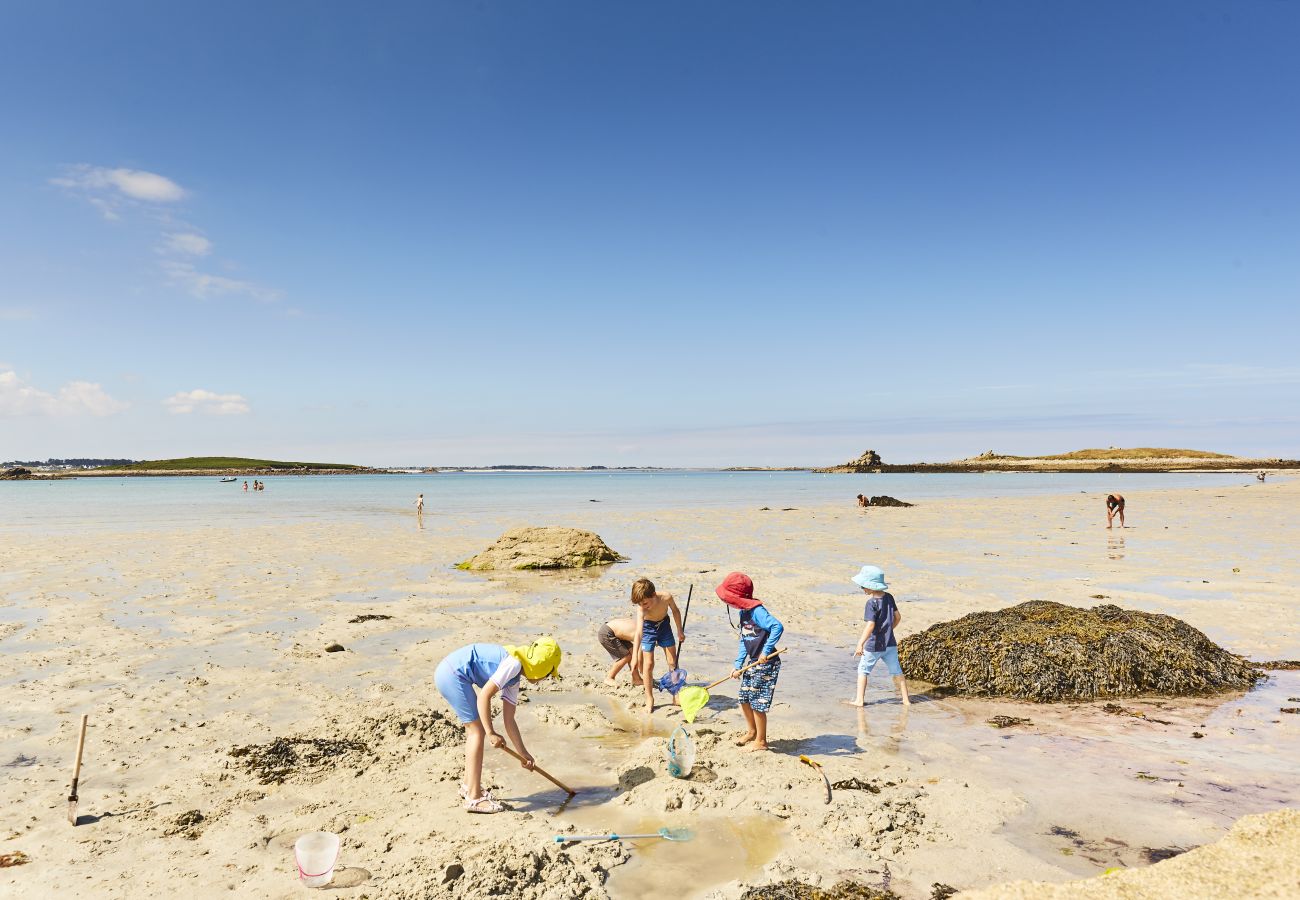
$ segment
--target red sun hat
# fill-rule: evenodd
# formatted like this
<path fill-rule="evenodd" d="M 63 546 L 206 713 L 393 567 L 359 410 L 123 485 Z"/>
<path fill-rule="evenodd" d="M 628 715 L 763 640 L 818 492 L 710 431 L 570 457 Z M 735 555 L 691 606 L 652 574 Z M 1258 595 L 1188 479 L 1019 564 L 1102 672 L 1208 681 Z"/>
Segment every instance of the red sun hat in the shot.
<path fill-rule="evenodd" d="M 717 595 L 725 604 L 740 610 L 749 610 L 761 605 L 762 601 L 753 598 L 753 584 L 751 579 L 743 573 L 734 572 L 726 576 L 722 584 L 715 589 Z"/>

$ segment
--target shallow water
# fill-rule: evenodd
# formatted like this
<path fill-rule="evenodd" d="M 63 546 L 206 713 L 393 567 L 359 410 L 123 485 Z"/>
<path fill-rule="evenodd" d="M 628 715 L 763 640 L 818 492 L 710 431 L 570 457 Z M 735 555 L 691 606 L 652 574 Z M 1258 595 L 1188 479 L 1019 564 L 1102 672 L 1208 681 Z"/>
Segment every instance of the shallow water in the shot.
<path fill-rule="evenodd" d="M 429 475 L 267 476 L 265 492 L 243 492 L 239 484 L 222 484 L 214 477 L 83 478 L 57 481 L 0 482 L 0 529 L 78 530 L 99 528 L 128 529 L 172 525 L 207 526 L 317 520 L 351 521 L 413 516 L 415 496 L 424 492 L 427 518 L 458 516 L 469 531 L 479 530 L 484 519 L 517 513 L 522 521 L 543 512 L 553 517 L 601 509 L 644 511 L 690 507 L 769 507 L 774 518 L 784 509 L 843 502 L 849 510 L 857 493 L 886 494 L 912 501 L 953 497 L 1001 497 L 1078 492 L 1103 494 L 1118 489 L 1128 492 L 1193 487 L 1224 487 L 1250 484 L 1251 473 L 1092 474 L 1006 473 L 993 476 L 977 474 L 899 474 L 831 475 L 808 473 L 743 473 L 702 471 L 622 472 L 448 473 Z"/>

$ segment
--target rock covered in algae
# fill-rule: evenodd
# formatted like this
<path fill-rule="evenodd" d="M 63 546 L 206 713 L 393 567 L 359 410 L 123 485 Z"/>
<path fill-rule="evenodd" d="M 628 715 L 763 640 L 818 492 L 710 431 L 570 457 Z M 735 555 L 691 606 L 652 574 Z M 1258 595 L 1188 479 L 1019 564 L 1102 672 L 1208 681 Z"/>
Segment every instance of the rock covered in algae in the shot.
<path fill-rule="evenodd" d="M 617 562 L 623 558 L 594 533 L 572 528 L 551 526 L 515 528 L 505 533 L 483 552 L 457 565 L 459 569 L 475 571 L 506 569 L 517 570 L 583 568 Z"/>
<path fill-rule="evenodd" d="M 1251 688 L 1264 674 L 1253 664 L 1212 643 L 1202 632 L 1171 616 L 1126 610 L 1107 604 L 1085 609 L 1047 601 L 1032 601 L 1001 610 L 973 613 L 955 621 L 940 623 L 899 643 L 900 659 L 909 678 L 926 681 L 954 694 L 1004 697 L 1044 702 L 1152 695 L 1169 696 L 1197 696 Z"/>

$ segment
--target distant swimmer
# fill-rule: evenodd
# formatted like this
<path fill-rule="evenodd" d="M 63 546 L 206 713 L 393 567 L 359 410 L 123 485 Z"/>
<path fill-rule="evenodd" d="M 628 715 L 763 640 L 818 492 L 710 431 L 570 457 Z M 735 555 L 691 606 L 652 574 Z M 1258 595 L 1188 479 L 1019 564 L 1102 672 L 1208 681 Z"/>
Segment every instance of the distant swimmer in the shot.
<path fill-rule="evenodd" d="M 1113 528 L 1113 519 L 1117 514 L 1121 524 L 1121 528 L 1125 528 L 1125 499 L 1122 495 L 1112 493 L 1107 496 L 1106 500 L 1108 529 Z"/>
<path fill-rule="evenodd" d="M 247 480 L 246 479 L 243 483 L 243 491 L 246 492 L 249 490 L 249 485 Z"/>
<path fill-rule="evenodd" d="M 869 500 L 862 494 L 858 494 L 856 500 L 857 498 L 857 504 L 859 508 L 865 508 L 869 507 Z"/>
<path fill-rule="evenodd" d="M 1256 476 L 1258 481 L 1263 482 L 1265 481 L 1267 473 L 1265 471 L 1261 471 Z"/>
<path fill-rule="evenodd" d="M 424 498 L 422 493 L 418 495 L 415 505 L 417 517 L 422 517 L 424 510 Z"/>

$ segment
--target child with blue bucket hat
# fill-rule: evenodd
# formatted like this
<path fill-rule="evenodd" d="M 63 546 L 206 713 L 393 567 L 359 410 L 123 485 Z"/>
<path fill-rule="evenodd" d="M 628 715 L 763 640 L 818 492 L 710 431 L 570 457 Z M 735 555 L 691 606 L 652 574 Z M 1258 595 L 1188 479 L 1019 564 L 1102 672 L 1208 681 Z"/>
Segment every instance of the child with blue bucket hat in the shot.
<path fill-rule="evenodd" d="M 883 660 L 899 692 L 904 707 L 910 705 L 906 681 L 899 659 L 894 630 L 901 620 L 895 599 L 888 591 L 883 569 L 866 564 L 852 580 L 868 597 L 864 612 L 865 626 L 854 653 L 854 657 L 860 657 L 856 696 L 852 704 L 859 707 L 865 705 L 865 695 L 869 675 L 877 663 Z"/>

